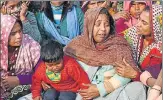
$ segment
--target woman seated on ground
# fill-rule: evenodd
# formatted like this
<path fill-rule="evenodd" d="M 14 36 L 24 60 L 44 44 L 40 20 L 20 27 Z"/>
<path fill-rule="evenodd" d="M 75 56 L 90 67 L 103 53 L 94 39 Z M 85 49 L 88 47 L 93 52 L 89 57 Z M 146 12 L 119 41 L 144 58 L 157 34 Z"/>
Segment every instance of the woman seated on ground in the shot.
<path fill-rule="evenodd" d="M 1 13 L 6 14 L 12 15 L 13 16 L 21 20 L 23 27 L 23 33 L 26 34 L 30 35 L 35 41 L 39 42 L 41 41 L 41 37 L 40 33 L 38 29 L 37 23 L 34 13 L 33 13 L 29 11 L 28 10 L 28 6 L 30 2 L 29 1 L 25 2 L 26 1 L 13 0 L 15 1 L 11 0 L 9 1 L 3 1 L 2 7 L 1 9 Z"/>
<path fill-rule="evenodd" d="M 1 14 L 1 45 L 0 43 L 1 49 L 1 53 L 0 51 L 1 57 L 1 79 L 2 77 L 1 84 L 1 98 L 3 98 L 3 100 L 16 100 L 22 96 L 26 95 L 26 94 L 30 93 L 30 86 L 32 78 L 32 73 L 34 68 L 38 61 L 40 57 L 40 44 L 35 41 L 28 35 L 27 34 L 23 34 L 22 29 L 23 29 L 22 24 L 20 20 L 17 20 L 13 17 L 9 15 L 5 15 Z"/>
<path fill-rule="evenodd" d="M 115 21 L 116 19 L 116 33 L 120 35 L 123 35 L 118 33 L 120 33 L 125 30 L 137 24 L 138 20 L 139 17 L 142 12 L 147 5 L 150 5 L 150 1 L 124 1 L 123 4 L 124 2 L 123 6 L 124 4 L 123 8 L 124 6 L 124 11 L 123 11 L 116 13 L 113 17 Z"/>
<path fill-rule="evenodd" d="M 106 7 L 104 8 L 108 9 L 109 13 L 112 15 L 114 15 L 117 11 L 117 1 L 111 1 L 107 0 L 105 1 L 84 1 L 84 3 L 82 5 L 82 9 L 84 13 L 89 9 L 100 7 Z"/>
<path fill-rule="evenodd" d="M 136 66 L 132 57 L 132 53 L 130 47 L 127 42 L 123 37 L 116 37 L 114 33 L 114 21 L 113 19 L 107 10 L 108 9 L 102 8 L 95 8 L 87 11 L 85 15 L 84 32 L 81 36 L 79 36 L 71 41 L 64 49 L 65 53 L 66 54 L 75 58 L 87 73 L 90 79 L 92 84 L 85 84 L 83 85 L 88 86 L 88 89 L 79 90 L 80 95 L 84 98 L 84 99 L 105 100 L 126 100 L 126 98 L 132 98 L 132 100 L 140 100 L 145 100 L 145 91 L 142 84 L 139 82 L 131 84 L 126 85 L 128 84 L 130 80 L 129 78 L 125 78 L 120 76 L 115 73 L 115 62 L 122 62 L 123 57 L 124 58 L 128 59 L 128 64 L 129 62 L 132 66 Z M 78 95 L 77 100 L 81 100 L 80 96 L 79 97 Z M 130 92 L 133 91 L 132 93 Z"/>
<path fill-rule="evenodd" d="M 147 71 L 151 72 L 151 76 L 148 73 L 148 77 L 151 77 L 153 75 L 153 78 L 144 78 L 147 80 L 143 80 L 144 83 L 150 85 L 148 86 L 153 86 L 154 82 L 155 81 L 152 81 L 156 79 L 158 74 L 161 69 L 162 59 L 162 36 L 162 6 L 158 5 L 152 5 L 151 9 L 148 7 L 144 8 L 146 9 L 141 13 L 139 21 L 135 28 L 133 27 L 123 32 L 124 34 L 124 36 L 130 44 L 132 48 L 134 58 L 137 63 L 138 66 L 140 67 L 136 68 L 141 70 L 137 71 L 132 68 L 132 65 L 128 64 L 123 65 L 118 64 L 119 66 L 117 69 L 118 74 L 127 78 L 132 78 L 132 80 L 136 81 L 140 81 L 140 75 L 143 71 L 147 70 Z M 148 81 L 152 80 L 151 81 L 151 82 Z M 149 13 L 152 12 L 154 13 Z M 132 72 L 132 76 L 131 74 Z"/>
<path fill-rule="evenodd" d="M 42 9 L 44 11 L 39 13 L 36 16 L 38 24 L 39 29 L 41 34 L 42 40 L 43 43 L 45 39 L 46 40 L 50 39 L 55 40 L 62 44 L 64 46 L 68 44 L 71 40 L 72 39 L 77 36 L 81 34 L 83 30 L 83 24 L 84 16 L 82 10 L 78 6 L 73 4 L 72 2 L 64 1 L 44 1 Z"/>

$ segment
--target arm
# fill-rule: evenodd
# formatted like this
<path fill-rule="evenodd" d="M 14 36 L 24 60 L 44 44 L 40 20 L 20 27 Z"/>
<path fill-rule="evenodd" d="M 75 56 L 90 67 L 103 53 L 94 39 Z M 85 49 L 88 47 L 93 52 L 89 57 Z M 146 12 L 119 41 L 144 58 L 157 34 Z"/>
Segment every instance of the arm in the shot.
<path fill-rule="evenodd" d="M 42 90 L 41 86 L 42 78 L 41 80 L 42 75 L 41 72 L 43 71 L 39 69 L 41 68 L 37 69 L 33 76 L 32 77 L 32 87 L 31 85 L 32 98 L 37 98 L 35 97 L 41 96 L 41 88 Z M 39 67 L 41 67 L 40 65 Z"/>
<path fill-rule="evenodd" d="M 81 9 L 82 8 L 76 7 L 77 16 L 79 24 L 79 30 L 80 34 L 79 32 L 80 35 L 83 31 L 83 27 L 84 19 L 84 15 Z"/>
<path fill-rule="evenodd" d="M 43 42 L 45 42 L 43 41 L 48 39 L 48 34 L 47 36 L 45 32 L 46 30 L 44 28 L 43 24 L 43 20 L 42 15 L 43 11 L 42 13 L 38 13 L 36 16 L 37 24 L 38 24 L 38 28 L 40 32 L 41 37 L 41 41 L 40 44 Z"/>
<path fill-rule="evenodd" d="M 121 86 L 122 86 L 128 83 L 129 81 L 130 83 L 130 79 L 122 77 L 117 74 L 116 74 L 108 80 L 103 80 L 105 81 L 98 84 L 97 83 L 97 87 L 100 93 L 100 96 L 105 96 L 110 93 L 113 92 L 113 91 Z"/>
<path fill-rule="evenodd" d="M 83 82 L 85 84 L 90 84 L 90 81 L 88 77 L 86 72 L 82 69 L 80 65 L 74 60 L 74 62 L 73 60 L 71 64 L 69 64 L 70 66 L 73 65 L 71 68 L 69 66 L 68 73 L 79 85 L 81 90 L 82 89 L 86 88 L 87 87 L 83 86 Z"/>
<path fill-rule="evenodd" d="M 36 41 L 40 43 L 41 39 L 41 36 L 38 28 L 37 23 L 35 16 L 32 12 L 28 12 L 27 15 L 26 20 L 23 20 L 22 22 L 23 26 L 23 30 L 24 34 L 28 34 L 29 35 Z"/>

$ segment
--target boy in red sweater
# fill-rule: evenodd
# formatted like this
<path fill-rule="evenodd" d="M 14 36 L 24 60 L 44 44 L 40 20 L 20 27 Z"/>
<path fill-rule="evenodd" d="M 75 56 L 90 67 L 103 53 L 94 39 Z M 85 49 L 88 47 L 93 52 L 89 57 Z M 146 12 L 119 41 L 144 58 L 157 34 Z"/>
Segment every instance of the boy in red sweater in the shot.
<path fill-rule="evenodd" d="M 62 46 L 57 42 L 51 40 L 41 46 L 41 58 L 42 60 L 39 64 L 37 69 L 34 74 L 32 78 L 32 86 L 31 91 L 32 89 L 32 95 L 34 100 L 42 100 L 58 100 L 56 99 L 63 100 L 75 100 L 77 91 L 80 89 L 87 88 L 81 84 L 84 84 L 82 83 L 88 84 L 90 83 L 89 79 L 86 73 L 80 66 L 76 61 L 76 60 L 68 56 L 66 56 L 64 55 Z M 47 84 L 49 84 L 52 88 L 47 90 L 41 97 L 41 89 L 42 91 L 41 82 L 43 81 Z"/>

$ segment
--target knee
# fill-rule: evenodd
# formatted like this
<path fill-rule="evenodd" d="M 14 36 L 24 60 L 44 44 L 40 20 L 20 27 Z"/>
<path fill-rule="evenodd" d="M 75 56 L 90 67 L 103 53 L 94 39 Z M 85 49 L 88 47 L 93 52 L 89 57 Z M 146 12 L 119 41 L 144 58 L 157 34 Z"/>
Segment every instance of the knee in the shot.
<path fill-rule="evenodd" d="M 52 89 L 48 89 L 47 92 L 46 90 L 43 96 L 44 100 L 55 100 L 56 96 L 57 98 L 56 90 Z"/>

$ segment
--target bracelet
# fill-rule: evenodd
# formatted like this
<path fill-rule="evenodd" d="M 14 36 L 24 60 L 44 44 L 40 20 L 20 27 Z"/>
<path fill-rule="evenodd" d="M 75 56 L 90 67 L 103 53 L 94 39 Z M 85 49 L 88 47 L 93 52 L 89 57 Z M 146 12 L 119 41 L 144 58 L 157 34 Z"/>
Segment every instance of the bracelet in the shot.
<path fill-rule="evenodd" d="M 157 89 L 152 87 L 151 89 L 157 90 L 157 91 L 161 92 L 161 90 Z"/>

